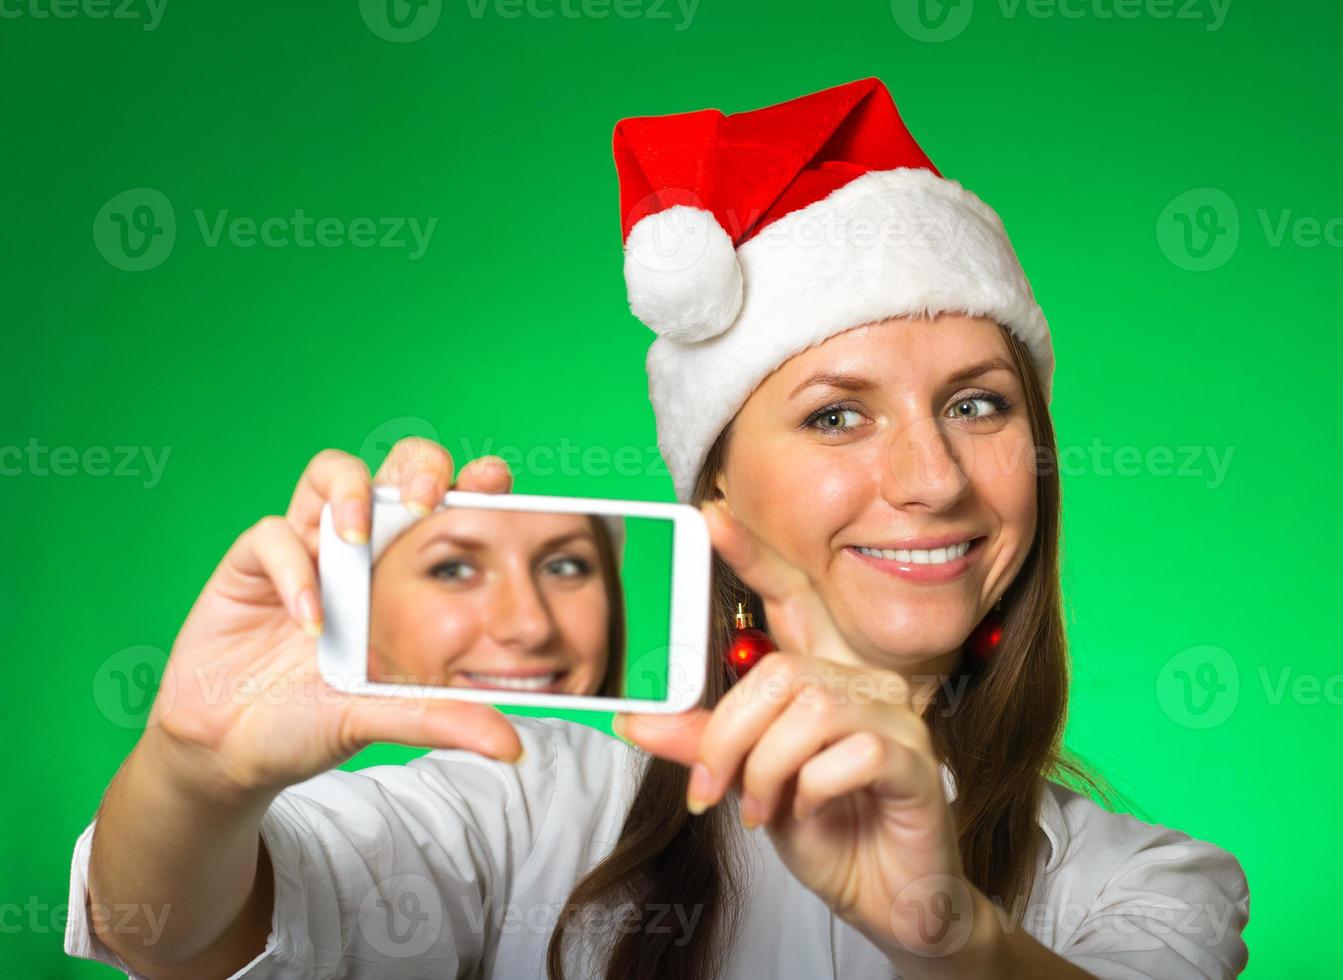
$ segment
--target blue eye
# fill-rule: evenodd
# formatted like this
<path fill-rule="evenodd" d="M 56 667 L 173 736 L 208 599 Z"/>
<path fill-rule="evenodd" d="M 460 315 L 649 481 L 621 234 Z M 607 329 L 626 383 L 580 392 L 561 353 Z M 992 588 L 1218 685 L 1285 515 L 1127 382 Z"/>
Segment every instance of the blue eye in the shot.
<path fill-rule="evenodd" d="M 957 413 L 956 417 L 973 422 L 978 422 L 1006 412 L 1012 407 L 1011 403 L 1003 396 L 990 392 L 975 392 L 957 401 L 952 408 Z M 959 411 L 963 406 L 972 405 L 976 403 L 991 405 L 993 410 L 986 414 L 982 410 L 972 414 L 966 414 Z"/>
<path fill-rule="evenodd" d="M 823 432 L 831 432 L 842 433 L 850 431 L 861 423 L 862 416 L 861 412 L 843 405 L 829 405 L 811 414 L 803 423 L 803 428 L 813 428 Z M 852 417 L 859 420 L 846 425 L 842 421 L 846 417 Z M 829 422 L 839 420 L 839 424 L 831 425 L 816 425 L 820 422 Z"/>
<path fill-rule="evenodd" d="M 574 578 L 589 574 L 591 570 L 591 565 L 583 559 L 575 557 L 563 557 L 550 562 L 547 567 L 555 571 L 563 577 Z"/>
<path fill-rule="evenodd" d="M 447 560 L 434 565 L 430 570 L 430 576 L 443 581 L 461 582 L 474 578 L 477 573 L 475 568 L 465 561 L 457 560 Z"/>

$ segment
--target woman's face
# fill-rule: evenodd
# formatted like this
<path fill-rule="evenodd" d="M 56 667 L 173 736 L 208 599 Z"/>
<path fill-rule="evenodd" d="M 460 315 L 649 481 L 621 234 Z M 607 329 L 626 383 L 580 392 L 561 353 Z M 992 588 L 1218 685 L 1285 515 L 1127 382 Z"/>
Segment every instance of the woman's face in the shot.
<path fill-rule="evenodd" d="M 717 484 L 736 515 L 809 575 L 858 655 L 873 666 L 905 671 L 921 666 L 933 673 L 950 673 L 966 638 L 1010 583 L 1026 559 L 1037 526 L 1034 446 L 1021 382 L 1000 328 L 991 320 L 944 315 L 934 319 L 894 319 L 849 330 L 796 355 L 761 383 L 738 413 Z M 941 554 L 864 555 L 859 548 L 885 549 L 928 537 L 973 543 L 962 559 L 945 564 L 916 564 L 946 558 Z"/>
<path fill-rule="evenodd" d="M 599 691 L 608 661 L 609 600 L 593 526 L 586 515 L 447 509 L 418 521 L 388 545 L 373 567 L 370 619 L 370 678 L 387 682 L 513 689 L 590 695 Z"/>

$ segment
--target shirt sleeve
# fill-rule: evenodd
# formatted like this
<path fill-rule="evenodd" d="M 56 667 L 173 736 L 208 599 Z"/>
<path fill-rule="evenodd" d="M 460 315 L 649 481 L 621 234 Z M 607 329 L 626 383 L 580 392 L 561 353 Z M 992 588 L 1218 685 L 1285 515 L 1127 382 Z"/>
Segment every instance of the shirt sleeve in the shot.
<path fill-rule="evenodd" d="M 1103 980 L 1218 980 L 1239 976 L 1249 959 L 1242 933 L 1249 919 L 1248 881 L 1238 860 L 1228 850 L 1168 828 L 1139 823 L 1144 830 L 1134 850 L 1121 861 L 1083 917 L 1079 927 L 1061 956 Z"/>
<path fill-rule="evenodd" d="M 517 767 L 464 750 L 436 750 L 403 766 L 378 766 L 354 772 L 333 770 L 282 791 L 264 814 L 260 829 L 274 869 L 275 893 L 272 926 L 264 951 L 231 978 L 451 977 L 476 974 L 491 958 L 512 885 L 523 873 L 545 828 L 559 824 L 561 833 L 582 834 L 580 796 L 556 771 L 571 772 L 581 746 L 625 744 L 573 722 L 517 716 L 512 717 L 526 755 Z M 65 948 L 68 954 L 108 963 L 136 980 L 144 980 L 104 946 L 93 930 L 86 904 L 89 850 L 94 824 L 89 825 L 75 844 Z M 617 763 L 623 754 L 610 750 L 605 758 L 589 758 L 590 770 Z M 588 785 L 601 785 L 611 777 L 593 772 Z"/>

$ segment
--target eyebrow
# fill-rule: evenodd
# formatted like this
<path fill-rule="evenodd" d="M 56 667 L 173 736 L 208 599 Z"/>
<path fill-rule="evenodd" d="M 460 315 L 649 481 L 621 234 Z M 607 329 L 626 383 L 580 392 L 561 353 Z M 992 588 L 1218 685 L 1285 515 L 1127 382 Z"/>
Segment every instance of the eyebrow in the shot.
<path fill-rule="evenodd" d="M 445 531 L 441 531 L 433 535 L 421 548 L 422 552 L 439 542 L 445 542 L 453 544 L 466 550 L 483 550 L 489 543 L 468 536 Z M 545 551 L 572 539 L 580 538 L 593 541 L 592 533 L 585 531 L 572 531 L 548 539 L 540 543 L 538 551 Z"/>
<path fill-rule="evenodd" d="M 867 391 L 877 387 L 879 383 L 865 376 L 846 373 L 823 372 L 812 376 L 794 389 L 788 397 L 793 398 L 806 388 L 817 386 L 826 386 L 855 391 Z M 996 370 L 1005 370 L 1015 374 L 1015 368 L 1011 362 L 1000 356 L 995 356 L 956 371 L 945 380 L 950 383 L 957 383 L 989 373 Z"/>

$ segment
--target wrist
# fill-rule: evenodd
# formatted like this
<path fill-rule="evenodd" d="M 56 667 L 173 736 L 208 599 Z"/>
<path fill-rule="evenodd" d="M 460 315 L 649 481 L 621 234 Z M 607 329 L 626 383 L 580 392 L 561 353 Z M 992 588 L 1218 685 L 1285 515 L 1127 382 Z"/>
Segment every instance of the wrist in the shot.
<path fill-rule="evenodd" d="M 911 980 L 951 980 L 1004 980 L 1012 975 L 1008 958 L 1007 937 L 1000 911 L 984 893 L 967 882 L 965 886 L 970 900 L 968 913 L 960 921 L 960 925 L 948 934 L 946 946 L 937 952 L 931 949 L 911 950 L 888 939 L 877 943 L 901 974 Z"/>
<path fill-rule="evenodd" d="M 184 743 L 158 728 L 146 729 L 127 760 L 132 780 L 140 783 L 143 788 L 169 794 L 181 805 L 211 813 L 263 812 L 278 791 L 247 784 L 228 775 L 219 761 L 205 748 Z"/>
<path fill-rule="evenodd" d="M 972 886 L 971 890 L 974 903 L 973 923 L 970 939 L 959 953 L 959 962 L 954 974 L 959 977 L 976 978 L 983 980 L 1005 980 L 1013 974 L 1008 959 L 1007 936 L 1001 917 L 1003 913 L 982 891 Z"/>

